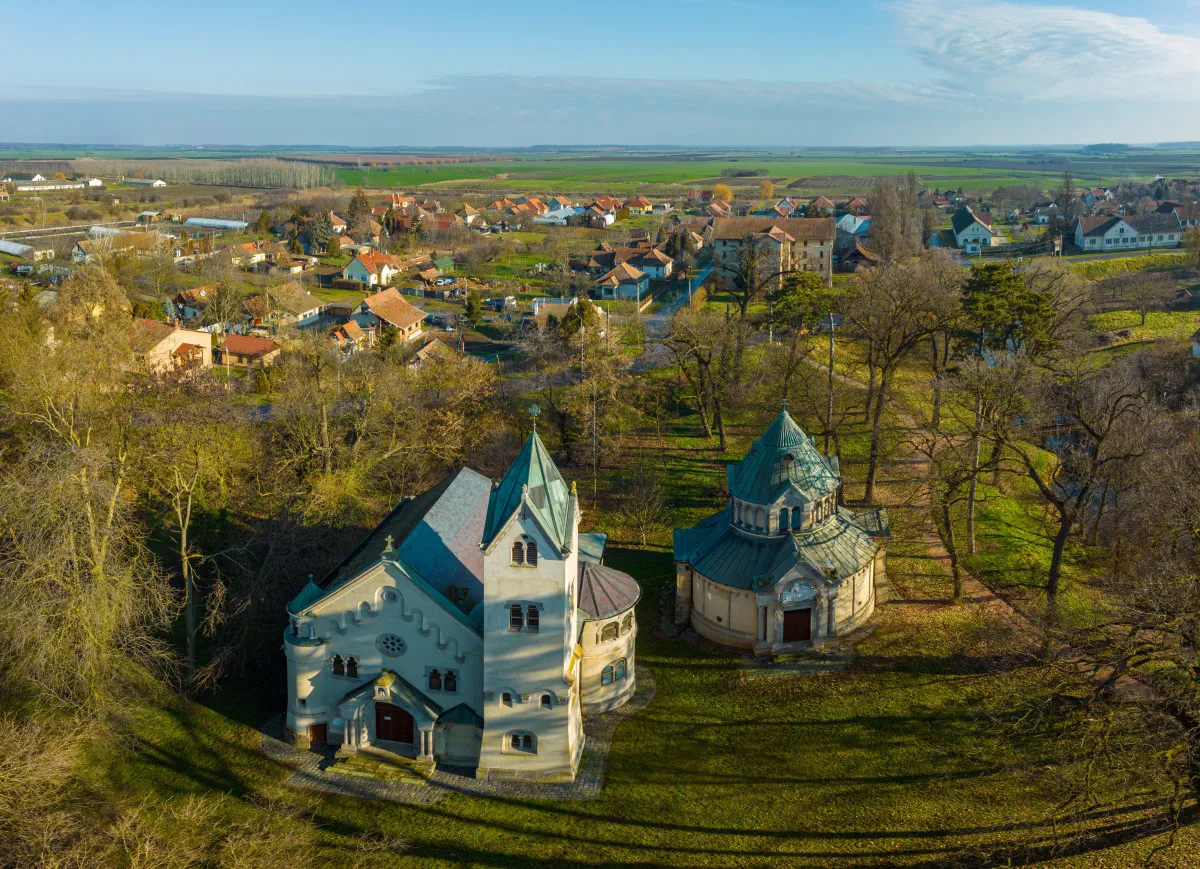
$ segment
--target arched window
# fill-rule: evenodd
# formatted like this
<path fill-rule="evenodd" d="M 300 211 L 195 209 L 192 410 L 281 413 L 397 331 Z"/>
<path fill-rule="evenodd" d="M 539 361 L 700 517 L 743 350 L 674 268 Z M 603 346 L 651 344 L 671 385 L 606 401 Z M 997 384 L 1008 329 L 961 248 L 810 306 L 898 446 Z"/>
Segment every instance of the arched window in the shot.
<path fill-rule="evenodd" d="M 428 686 L 430 690 L 436 690 L 440 691 L 442 688 L 442 678 L 438 669 L 433 669 L 429 671 L 428 680 Z"/>
<path fill-rule="evenodd" d="M 617 622 L 610 622 L 602 628 L 600 640 L 602 642 L 608 642 L 617 639 L 619 635 L 619 628 Z"/>
<path fill-rule="evenodd" d="M 444 678 L 444 690 L 447 692 L 452 693 L 456 692 L 457 684 L 456 674 L 452 671 L 447 671 Z"/>
<path fill-rule="evenodd" d="M 529 753 L 536 753 L 536 738 L 533 734 L 526 731 L 511 732 L 507 737 L 504 744 L 506 745 L 508 750 Z"/>
<path fill-rule="evenodd" d="M 515 733 L 511 735 L 510 742 L 512 749 L 519 749 L 521 745 L 521 738 L 519 734 Z"/>
<path fill-rule="evenodd" d="M 524 623 L 522 609 L 519 604 L 513 604 L 510 608 L 510 622 L 509 629 L 515 631 L 520 631 L 524 627 Z"/>
<path fill-rule="evenodd" d="M 789 523 L 789 511 L 786 507 L 779 511 L 778 530 L 782 531 L 787 530 Z"/>
<path fill-rule="evenodd" d="M 614 669 L 614 680 L 620 680 L 625 677 L 626 665 L 626 658 L 622 658 L 615 662 Z"/>
<path fill-rule="evenodd" d="M 349 677 L 358 677 L 358 662 L 353 656 L 346 659 L 346 675 Z"/>
<path fill-rule="evenodd" d="M 501 696 L 501 701 L 503 705 L 511 707 L 512 705 L 512 694 L 509 692 L 503 692 Z"/>
<path fill-rule="evenodd" d="M 538 553 L 536 541 L 529 541 L 527 544 L 527 564 L 532 567 L 536 567 L 538 562 Z"/>
<path fill-rule="evenodd" d="M 512 563 L 518 565 L 524 564 L 525 559 L 524 552 L 524 547 L 521 541 L 514 541 L 512 548 Z"/>
<path fill-rule="evenodd" d="M 792 514 L 791 525 L 793 529 L 798 529 L 802 527 L 802 511 L 800 507 L 794 507 L 792 510 Z"/>
<path fill-rule="evenodd" d="M 601 685 L 608 685 L 612 683 L 614 679 L 614 669 L 612 665 L 609 665 L 603 668 L 601 679 Z"/>
<path fill-rule="evenodd" d="M 332 671 L 334 675 L 344 675 L 345 671 L 343 660 L 340 655 L 335 655 L 332 660 Z"/>
<path fill-rule="evenodd" d="M 524 734 L 522 737 L 522 749 L 528 751 L 532 751 L 534 742 L 532 734 Z"/>
<path fill-rule="evenodd" d="M 633 617 L 632 613 L 627 613 L 621 623 L 621 633 L 627 633 L 631 629 Z"/>
<path fill-rule="evenodd" d="M 540 614 L 536 605 L 528 605 L 526 613 L 526 630 L 530 632 L 538 632 L 540 624 Z"/>
<path fill-rule="evenodd" d="M 553 702 L 551 695 L 547 693 L 541 696 L 540 704 L 542 709 L 548 709 L 552 708 Z"/>

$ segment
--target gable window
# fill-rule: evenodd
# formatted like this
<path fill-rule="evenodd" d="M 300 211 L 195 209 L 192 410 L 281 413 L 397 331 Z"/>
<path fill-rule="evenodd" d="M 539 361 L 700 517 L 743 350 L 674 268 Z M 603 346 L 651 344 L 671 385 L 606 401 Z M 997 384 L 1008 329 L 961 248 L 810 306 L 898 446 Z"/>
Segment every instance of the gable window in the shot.
<path fill-rule="evenodd" d="M 516 565 L 520 565 L 525 563 L 524 547 L 521 541 L 514 541 L 512 549 L 512 563 Z"/>
<path fill-rule="evenodd" d="M 428 688 L 432 690 L 442 691 L 442 677 L 438 669 L 431 669 L 428 675 Z"/>
<path fill-rule="evenodd" d="M 536 605 L 530 605 L 527 607 L 526 622 L 526 630 L 530 632 L 538 632 L 540 624 L 540 615 Z"/>
<path fill-rule="evenodd" d="M 344 675 L 345 671 L 344 662 L 340 655 L 335 655 L 332 660 L 332 671 L 334 675 Z"/>
<path fill-rule="evenodd" d="M 524 624 L 522 609 L 519 604 L 513 604 L 510 608 L 510 620 L 509 629 L 515 631 L 523 630 Z"/>
<path fill-rule="evenodd" d="M 528 541 L 526 548 L 526 561 L 528 566 L 532 567 L 536 567 L 538 562 L 538 555 L 537 544 L 533 541 Z"/>
<path fill-rule="evenodd" d="M 358 675 L 358 662 L 353 656 L 346 659 L 346 676 L 356 678 Z"/>
<path fill-rule="evenodd" d="M 778 524 L 778 530 L 785 530 L 788 528 L 789 512 L 788 508 L 782 508 L 779 513 Z"/>
<path fill-rule="evenodd" d="M 457 678 L 454 671 L 447 671 L 443 681 L 443 690 L 449 693 L 456 693 L 457 687 Z"/>
<path fill-rule="evenodd" d="M 802 527 L 802 511 L 800 507 L 794 507 L 792 510 L 792 519 L 791 524 L 793 529 L 798 529 Z"/>

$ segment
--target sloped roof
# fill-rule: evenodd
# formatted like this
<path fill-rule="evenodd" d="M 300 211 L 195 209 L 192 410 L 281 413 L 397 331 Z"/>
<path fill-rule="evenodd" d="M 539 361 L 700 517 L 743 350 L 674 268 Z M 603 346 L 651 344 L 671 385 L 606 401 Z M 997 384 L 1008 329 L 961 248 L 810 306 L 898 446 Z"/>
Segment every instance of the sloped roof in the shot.
<path fill-rule="evenodd" d="M 750 234 L 766 232 L 773 227 L 778 227 L 794 239 L 803 240 L 829 241 L 835 238 L 835 225 L 832 217 L 817 218 L 729 217 L 718 217 L 712 223 L 712 235 L 713 239 L 736 240 Z"/>
<path fill-rule="evenodd" d="M 1141 234 L 1147 234 L 1159 232 L 1177 232 L 1179 228 L 1178 219 L 1172 214 L 1146 214 L 1124 218 L 1126 222 L 1132 226 Z"/>
<path fill-rule="evenodd" d="M 598 282 L 615 285 L 625 282 L 637 282 L 642 280 L 644 273 L 627 262 L 620 262 L 601 278 Z"/>
<path fill-rule="evenodd" d="M 768 538 L 745 536 L 731 528 L 729 506 L 690 529 L 675 529 L 674 560 L 691 564 L 703 576 L 732 588 L 753 589 L 762 584 L 775 584 L 795 567 L 802 577 L 815 580 L 824 579 L 827 566 L 832 565 L 840 577 L 850 575 L 865 566 L 875 555 L 879 545 L 866 530 L 853 520 L 853 514 L 843 508 L 811 532 L 786 534 Z"/>
<path fill-rule="evenodd" d="M 376 686 L 386 687 L 411 708 L 423 711 L 427 717 L 435 720 L 442 715 L 443 708 L 411 683 L 395 672 L 385 668 L 378 676 L 368 680 L 342 697 L 339 704 L 369 692 Z"/>
<path fill-rule="evenodd" d="M 990 217 L 982 213 L 975 212 L 968 206 L 965 205 L 953 214 L 951 219 L 953 230 L 956 234 L 961 233 L 977 222 L 990 230 L 991 222 Z"/>
<path fill-rule="evenodd" d="M 641 597 L 641 587 L 630 575 L 604 566 L 591 563 L 583 563 L 580 570 L 578 602 L 577 607 L 591 619 L 604 619 L 624 612 L 632 608 Z"/>
<path fill-rule="evenodd" d="M 580 532 L 578 536 L 579 558 L 580 562 L 590 562 L 596 564 L 602 563 L 607 541 L 607 534 L 600 532 Z"/>
<path fill-rule="evenodd" d="M 794 485 L 814 500 L 836 490 L 841 480 L 830 461 L 821 455 L 807 436 L 784 408 L 760 438 L 756 441 L 741 462 L 726 467 L 730 491 L 736 498 L 758 504 L 772 504 L 787 486 Z"/>
<path fill-rule="evenodd" d="M 364 303 L 373 315 L 400 329 L 406 329 L 423 320 L 425 316 L 424 312 L 407 302 L 395 288 L 390 288 L 379 293 L 365 298 Z"/>
<path fill-rule="evenodd" d="M 131 345 L 135 352 L 147 352 L 151 350 L 168 337 L 175 332 L 175 327 L 171 324 L 151 319 L 138 319 L 133 322 L 132 327 Z"/>
<path fill-rule="evenodd" d="M 304 290 L 300 284 L 293 281 L 270 288 L 268 292 L 277 305 L 290 314 L 297 315 L 322 307 L 324 303 L 314 297 Z"/>
<path fill-rule="evenodd" d="M 465 703 L 460 703 L 445 712 L 437 719 L 437 723 L 443 724 L 448 723 L 469 725 L 479 727 L 484 726 L 484 719 L 480 716 Z"/>
<path fill-rule="evenodd" d="M 280 345 L 270 339 L 253 336 L 230 334 L 223 340 L 220 348 L 222 352 L 230 352 L 238 355 L 249 356 L 263 356 L 275 350 L 280 349 Z"/>
<path fill-rule="evenodd" d="M 528 507 L 552 541 L 562 549 L 570 545 L 575 499 L 535 430 L 530 436 L 497 487 L 492 490 L 488 505 L 482 543 L 488 546 L 521 505 L 526 491 Z"/>
<path fill-rule="evenodd" d="M 305 586 L 287 605 L 287 612 L 294 615 L 300 613 L 311 604 L 321 598 L 325 592 L 315 583 L 310 578 Z"/>
<path fill-rule="evenodd" d="M 483 555 L 479 548 L 491 486 L 489 479 L 467 467 L 450 474 L 421 495 L 401 502 L 323 579 L 322 584 L 328 592 L 353 579 L 376 562 L 385 548 L 387 536 L 392 536 L 394 550 L 399 559 L 442 596 L 450 585 L 467 590 L 475 601 L 483 600 Z"/>

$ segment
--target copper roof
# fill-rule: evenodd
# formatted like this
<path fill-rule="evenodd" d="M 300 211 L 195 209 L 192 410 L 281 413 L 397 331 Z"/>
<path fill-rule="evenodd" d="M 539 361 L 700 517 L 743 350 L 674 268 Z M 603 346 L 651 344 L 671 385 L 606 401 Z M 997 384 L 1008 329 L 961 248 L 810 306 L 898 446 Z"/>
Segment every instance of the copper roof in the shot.
<path fill-rule="evenodd" d="M 628 574 L 600 565 L 584 561 L 581 566 L 579 582 L 578 607 L 592 620 L 609 618 L 632 609 L 640 599 L 641 593 L 640 585 Z"/>

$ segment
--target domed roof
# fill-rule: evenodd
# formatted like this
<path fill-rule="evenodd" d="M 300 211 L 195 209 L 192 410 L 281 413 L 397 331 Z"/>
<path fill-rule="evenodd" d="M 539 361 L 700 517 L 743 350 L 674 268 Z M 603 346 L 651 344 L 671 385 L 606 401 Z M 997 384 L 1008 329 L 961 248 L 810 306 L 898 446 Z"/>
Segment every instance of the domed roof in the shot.
<path fill-rule="evenodd" d="M 787 404 L 739 464 L 727 466 L 728 489 L 735 498 L 757 504 L 771 504 L 792 484 L 812 498 L 819 498 L 836 490 L 841 480 L 836 460 L 825 458 L 786 410 Z"/>
<path fill-rule="evenodd" d="M 628 574 L 597 564 L 585 563 L 581 569 L 578 603 L 578 608 L 592 620 L 608 618 L 630 609 L 637 603 L 641 595 L 640 585 Z"/>

